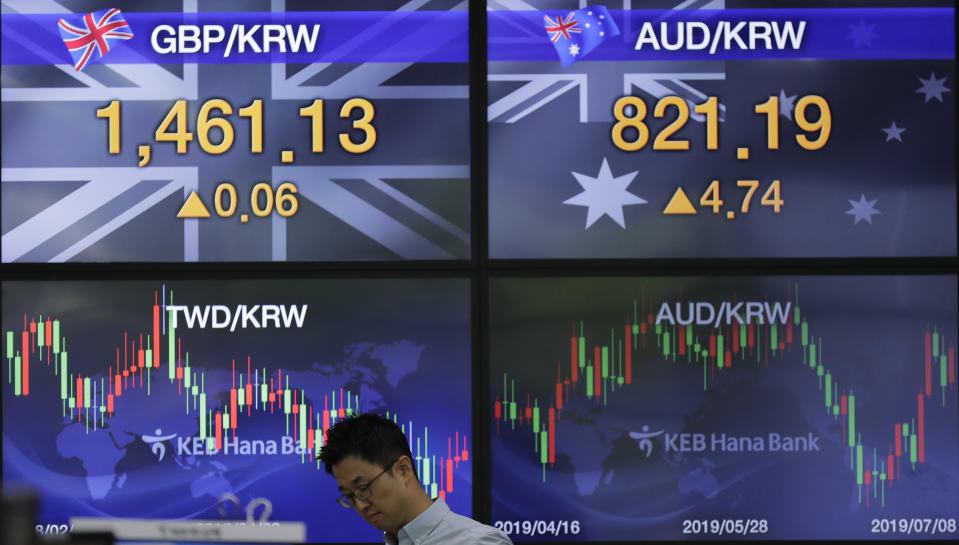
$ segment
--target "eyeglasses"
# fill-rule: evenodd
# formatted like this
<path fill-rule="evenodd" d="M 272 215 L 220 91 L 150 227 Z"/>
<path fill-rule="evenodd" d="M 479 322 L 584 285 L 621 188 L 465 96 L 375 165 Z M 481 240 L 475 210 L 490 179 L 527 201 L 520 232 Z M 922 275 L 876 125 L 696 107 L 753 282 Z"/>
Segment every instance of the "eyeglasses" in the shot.
<path fill-rule="evenodd" d="M 345 493 L 338 498 L 337 501 L 343 508 L 353 508 L 356 501 L 366 501 L 372 496 L 371 485 L 381 476 L 391 469 L 400 458 L 398 458 L 387 465 L 386 469 L 374 477 L 367 483 L 359 486 L 351 493 Z"/>

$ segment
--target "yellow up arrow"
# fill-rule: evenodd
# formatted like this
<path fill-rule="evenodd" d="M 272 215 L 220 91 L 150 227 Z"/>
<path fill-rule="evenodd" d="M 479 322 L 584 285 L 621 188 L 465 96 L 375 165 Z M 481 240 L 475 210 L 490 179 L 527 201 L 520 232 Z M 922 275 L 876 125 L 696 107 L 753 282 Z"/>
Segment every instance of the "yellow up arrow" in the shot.
<path fill-rule="evenodd" d="M 681 187 L 678 187 L 676 191 L 662 213 L 665 215 L 697 214 L 697 212 L 689 199 Z"/>
<path fill-rule="evenodd" d="M 195 191 L 193 191 L 179 211 L 176 218 L 209 218 L 211 215 L 209 211 Z"/>

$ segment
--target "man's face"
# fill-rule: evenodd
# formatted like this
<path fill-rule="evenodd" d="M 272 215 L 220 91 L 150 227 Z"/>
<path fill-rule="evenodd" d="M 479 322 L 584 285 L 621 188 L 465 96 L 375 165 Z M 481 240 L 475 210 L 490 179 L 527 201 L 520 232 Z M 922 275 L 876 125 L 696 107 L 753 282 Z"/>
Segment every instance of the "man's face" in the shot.
<path fill-rule="evenodd" d="M 331 469 L 340 491 L 350 495 L 369 483 L 370 497 L 365 500 L 354 499 L 354 509 L 377 529 L 395 534 L 407 523 L 405 506 L 410 502 L 405 501 L 407 489 L 406 484 L 400 476 L 394 475 L 393 468 L 388 468 L 384 474 L 382 467 L 353 456 L 347 456 Z"/>

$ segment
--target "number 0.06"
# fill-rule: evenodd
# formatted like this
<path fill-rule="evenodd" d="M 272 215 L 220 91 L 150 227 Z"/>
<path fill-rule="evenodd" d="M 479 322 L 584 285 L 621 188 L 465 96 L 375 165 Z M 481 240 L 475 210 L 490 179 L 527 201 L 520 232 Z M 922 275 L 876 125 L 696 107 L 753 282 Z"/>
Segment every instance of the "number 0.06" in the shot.
<path fill-rule="evenodd" d="M 290 217 L 298 211 L 297 187 L 292 183 L 286 182 L 279 185 L 274 195 L 272 186 L 268 183 L 260 182 L 253 187 L 250 198 L 251 211 L 258 217 L 266 217 L 273 211 L 275 201 L 277 213 L 284 217 Z M 238 198 L 235 186 L 227 181 L 217 186 L 214 196 L 214 202 L 217 215 L 225 218 L 233 216 L 237 209 Z"/>

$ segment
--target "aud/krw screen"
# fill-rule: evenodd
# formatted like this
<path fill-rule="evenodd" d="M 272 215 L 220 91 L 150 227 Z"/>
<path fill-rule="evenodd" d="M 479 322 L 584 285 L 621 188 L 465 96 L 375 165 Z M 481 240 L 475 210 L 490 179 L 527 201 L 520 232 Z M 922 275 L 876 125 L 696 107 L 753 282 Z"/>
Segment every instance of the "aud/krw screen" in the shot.
<path fill-rule="evenodd" d="M 956 276 L 780 277 L 533 277 L 492 279 L 490 293 L 490 380 L 492 521 L 519 540 L 560 541 L 859 539 L 955 539 L 959 505 L 959 409 L 956 380 L 957 282 Z"/>

